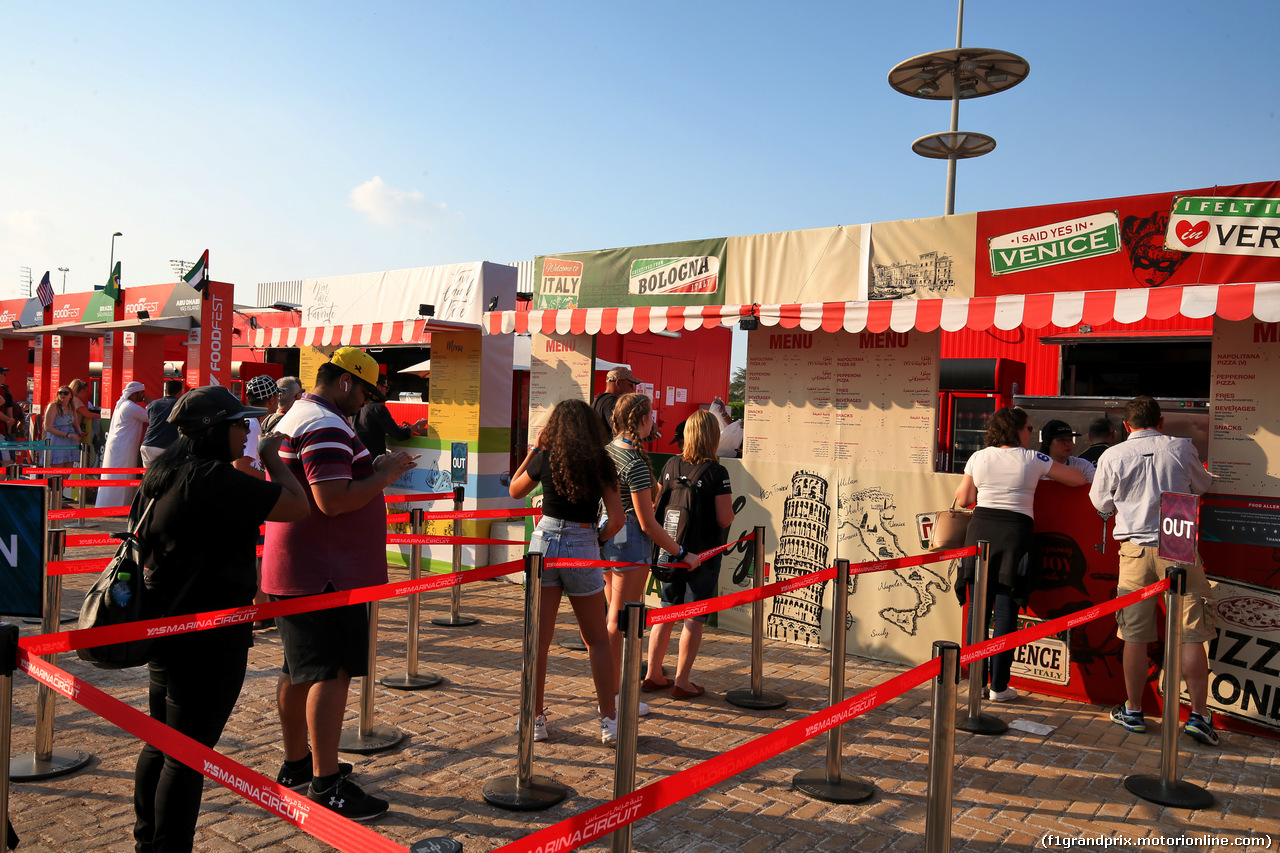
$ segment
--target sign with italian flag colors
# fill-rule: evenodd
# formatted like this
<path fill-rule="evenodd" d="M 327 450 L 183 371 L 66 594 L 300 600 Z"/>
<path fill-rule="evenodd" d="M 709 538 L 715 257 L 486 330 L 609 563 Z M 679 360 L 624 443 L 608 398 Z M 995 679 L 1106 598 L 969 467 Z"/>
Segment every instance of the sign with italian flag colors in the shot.
<path fill-rule="evenodd" d="M 540 308 L 576 308 L 583 275 L 583 262 L 579 260 L 570 260 L 551 257 L 544 257 L 542 264 L 542 283 Z"/>
<path fill-rule="evenodd" d="M 1175 198 L 1165 238 L 1165 247 L 1179 251 L 1201 253 L 1280 257 L 1280 198 L 1238 198 L 1187 196 Z"/>
<path fill-rule="evenodd" d="M 629 293 L 638 295 L 714 293 L 718 291 L 720 260 L 715 256 L 638 259 L 631 262 L 628 285 Z"/>
<path fill-rule="evenodd" d="M 1026 229 L 989 238 L 988 242 L 991 274 L 999 275 L 1046 267 L 1115 253 L 1121 250 L 1118 214 L 1111 211 Z"/>

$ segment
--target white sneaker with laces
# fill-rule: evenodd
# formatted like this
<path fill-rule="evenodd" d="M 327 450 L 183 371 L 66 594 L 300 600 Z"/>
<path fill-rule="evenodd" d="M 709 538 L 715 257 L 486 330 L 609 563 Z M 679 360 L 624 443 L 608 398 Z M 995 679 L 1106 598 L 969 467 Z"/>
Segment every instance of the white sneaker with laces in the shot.
<path fill-rule="evenodd" d="M 638 703 L 638 716 L 643 717 L 649 715 L 650 711 L 650 706 L 642 701 Z M 615 694 L 615 716 L 617 712 L 617 708 L 620 704 L 620 694 Z M 601 712 L 598 705 L 598 713 Z"/>
<path fill-rule="evenodd" d="M 547 727 L 546 716 L 541 714 L 535 716 L 533 727 L 533 738 L 534 742 L 544 742 L 549 739 L 549 735 Z"/>
<path fill-rule="evenodd" d="M 1012 702 L 1016 700 L 1019 694 L 1015 688 L 1009 687 L 1002 691 L 992 691 L 990 695 L 991 700 L 998 702 Z"/>
<path fill-rule="evenodd" d="M 614 718 L 604 717 L 600 717 L 600 734 L 602 743 L 608 745 L 616 744 L 617 738 L 617 721 L 615 716 Z"/>

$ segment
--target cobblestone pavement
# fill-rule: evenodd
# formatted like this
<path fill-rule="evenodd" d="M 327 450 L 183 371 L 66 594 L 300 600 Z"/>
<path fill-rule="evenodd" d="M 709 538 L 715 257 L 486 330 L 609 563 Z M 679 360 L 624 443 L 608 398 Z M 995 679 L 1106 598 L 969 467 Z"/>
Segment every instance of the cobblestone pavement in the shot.
<path fill-rule="evenodd" d="M 459 840 L 467 851 L 488 851 L 612 798 L 613 750 L 600 744 L 586 655 L 555 647 L 547 686 L 551 742 L 535 745 L 535 772 L 566 783 L 571 796 L 550 811 L 522 813 L 491 808 L 480 795 L 486 781 L 514 773 L 522 603 L 520 586 L 500 580 L 465 586 L 462 611 L 482 620 L 469 628 L 440 628 L 429 622 L 448 607 L 448 592 L 423 596 L 420 670 L 445 676 L 441 687 L 407 692 L 376 686 L 375 721 L 403 731 L 404 741 L 389 751 L 353 758 L 359 783 L 391 800 L 391 813 L 370 827 L 401 844 L 441 835 Z M 954 851 L 1044 848 L 1043 837 L 1124 839 L 1218 836 L 1235 841 L 1266 835 L 1280 842 L 1280 742 L 1225 732 L 1218 750 L 1180 739 L 1180 776 L 1210 790 L 1217 802 L 1201 812 L 1157 807 L 1127 793 L 1122 780 L 1134 772 L 1159 775 L 1159 721 L 1143 735 L 1131 735 L 1108 721 L 1106 708 L 1037 695 L 990 710 L 1009 721 L 1032 721 L 1052 728 L 1046 736 L 1013 730 L 996 738 L 957 733 L 952 830 Z M 634 824 L 633 848 L 642 851 L 772 851 L 919 849 L 924 845 L 931 687 L 924 685 L 844 725 L 844 774 L 871 782 L 879 791 L 864 805 L 834 805 L 809 799 L 791 789 L 795 773 L 825 766 L 825 735 L 763 763 Z M 785 709 L 747 712 L 724 702 L 725 691 L 748 686 L 749 637 L 708 629 L 694 675 L 708 692 L 694 701 L 673 700 L 668 691 L 644 695 L 654 712 L 640 723 L 637 786 L 656 781 L 825 707 L 828 653 L 772 643 L 766 647 L 765 686 L 791 698 Z M 55 746 L 83 750 L 94 756 L 86 769 L 66 777 L 11 786 L 11 813 L 26 853 L 130 850 L 132 771 L 139 745 L 133 737 L 58 696 Z M 281 652 L 278 633 L 259 633 L 240 702 L 218 750 L 270 777 L 281 763 L 273 695 Z M 197 850 L 326 850 L 328 846 L 209 781 L 197 834 Z M 382 603 L 378 678 L 404 673 L 407 606 L 400 600 Z M 58 665 L 141 709 L 145 700 L 145 671 L 104 672 L 64 654 Z M 15 754 L 33 749 L 34 682 L 17 675 L 13 715 Z M 847 696 L 887 679 L 905 668 L 852 657 L 847 659 Z M 75 612 L 92 578 L 72 575 L 65 584 L 63 612 Z M 1162 843 L 1157 849 L 1211 850 L 1218 844 Z M 575 631 L 565 606 L 556 639 L 568 639 Z M 347 721 L 356 725 L 357 690 L 353 690 Z M 608 837 L 581 849 L 608 850 Z"/>

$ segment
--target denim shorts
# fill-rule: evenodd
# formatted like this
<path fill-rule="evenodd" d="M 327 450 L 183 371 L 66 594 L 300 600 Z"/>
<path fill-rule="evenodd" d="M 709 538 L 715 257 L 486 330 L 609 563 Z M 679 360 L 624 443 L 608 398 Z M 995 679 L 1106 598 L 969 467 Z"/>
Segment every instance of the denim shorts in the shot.
<path fill-rule="evenodd" d="M 584 526 L 576 522 L 570 522 L 543 516 L 531 538 L 529 550 L 542 553 L 547 561 L 561 558 L 601 560 L 601 553 L 595 525 Z M 597 565 L 586 567 L 556 567 L 544 564 L 541 583 L 542 587 L 561 587 L 568 596 L 590 596 L 601 592 L 605 589 L 602 566 Z"/>
<path fill-rule="evenodd" d="M 629 562 L 644 564 L 633 568 L 647 568 L 652 560 L 652 542 L 644 533 L 636 516 L 627 514 L 623 528 L 610 540 L 601 547 L 601 554 L 604 560 L 614 562 Z M 609 571 L 632 571 L 628 568 L 610 568 Z"/>

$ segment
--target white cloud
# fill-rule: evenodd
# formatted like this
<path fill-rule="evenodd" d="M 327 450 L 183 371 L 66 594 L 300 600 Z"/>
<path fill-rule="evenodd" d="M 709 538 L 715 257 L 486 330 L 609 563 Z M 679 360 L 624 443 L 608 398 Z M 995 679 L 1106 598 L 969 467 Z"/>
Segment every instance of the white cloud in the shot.
<path fill-rule="evenodd" d="M 428 202 L 420 190 L 398 190 L 387 185 L 380 176 L 376 176 L 356 187 L 349 193 L 349 202 L 354 209 L 366 215 L 374 222 L 381 225 L 390 225 L 401 222 L 421 227 L 429 227 L 449 213 L 447 204 Z"/>

